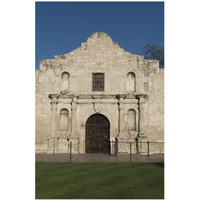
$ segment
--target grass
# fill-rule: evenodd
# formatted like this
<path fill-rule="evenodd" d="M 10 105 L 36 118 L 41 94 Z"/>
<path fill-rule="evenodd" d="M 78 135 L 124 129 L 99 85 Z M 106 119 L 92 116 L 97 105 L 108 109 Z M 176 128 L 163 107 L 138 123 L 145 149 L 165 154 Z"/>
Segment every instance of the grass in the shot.
<path fill-rule="evenodd" d="M 36 163 L 36 199 L 164 199 L 164 163 L 91 163 Z"/>

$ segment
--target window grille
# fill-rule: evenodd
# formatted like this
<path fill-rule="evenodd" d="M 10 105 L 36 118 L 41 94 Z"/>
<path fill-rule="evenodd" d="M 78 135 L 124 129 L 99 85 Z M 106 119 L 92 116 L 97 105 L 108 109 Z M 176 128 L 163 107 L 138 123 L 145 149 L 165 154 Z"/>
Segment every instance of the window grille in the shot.
<path fill-rule="evenodd" d="M 102 73 L 93 73 L 92 82 L 92 90 L 95 91 L 104 91 L 104 74 Z"/>

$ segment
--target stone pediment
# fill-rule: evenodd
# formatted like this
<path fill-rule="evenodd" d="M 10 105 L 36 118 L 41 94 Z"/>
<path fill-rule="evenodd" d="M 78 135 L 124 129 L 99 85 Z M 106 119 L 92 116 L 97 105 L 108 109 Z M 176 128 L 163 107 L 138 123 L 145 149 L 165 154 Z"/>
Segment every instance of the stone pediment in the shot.
<path fill-rule="evenodd" d="M 88 56 L 91 60 L 100 62 L 101 59 L 107 58 L 108 61 L 110 57 L 111 58 L 120 59 L 123 55 L 123 57 L 127 57 L 127 60 L 133 61 L 138 59 L 138 55 L 133 54 L 126 51 L 118 45 L 118 43 L 113 41 L 109 35 L 105 33 L 101 32 L 97 32 L 95 33 L 94 33 L 90 36 L 89 37 L 85 43 L 81 43 L 81 47 L 78 48 L 73 51 L 70 52 L 63 55 L 57 55 L 55 56 L 55 60 L 59 60 L 66 61 L 70 64 L 75 63 L 77 58 L 78 58 L 80 62 L 80 59 L 84 60 Z M 144 58 L 143 56 L 139 56 L 143 59 Z"/>
<path fill-rule="evenodd" d="M 125 68 L 130 69 L 144 71 L 143 73 L 149 74 L 149 73 L 154 71 L 158 69 L 158 61 L 154 60 L 144 60 L 144 56 L 132 54 L 133 53 L 128 52 L 119 46 L 117 42 L 114 42 L 108 34 L 101 32 L 97 32 L 89 36 L 86 42 L 82 43 L 80 47 L 70 52 L 63 55 L 54 55 L 54 59 L 46 60 L 41 60 L 40 65 L 40 69 L 44 70 L 51 69 L 58 69 L 62 70 L 75 69 L 85 69 L 83 68 L 100 70 L 103 69 L 107 69 L 111 67 L 125 69 Z M 153 70 L 147 70 L 151 68 Z"/>

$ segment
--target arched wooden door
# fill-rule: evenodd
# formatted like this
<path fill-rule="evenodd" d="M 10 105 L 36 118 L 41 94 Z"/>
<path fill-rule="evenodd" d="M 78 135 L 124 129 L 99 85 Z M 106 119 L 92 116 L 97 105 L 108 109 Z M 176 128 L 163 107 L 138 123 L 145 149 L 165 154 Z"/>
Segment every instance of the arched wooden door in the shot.
<path fill-rule="evenodd" d="M 110 134 L 110 125 L 108 120 L 105 116 L 98 114 L 96 114 L 89 117 L 86 123 L 86 153 L 95 152 L 109 153 L 110 151 L 110 140 L 109 142 Z"/>

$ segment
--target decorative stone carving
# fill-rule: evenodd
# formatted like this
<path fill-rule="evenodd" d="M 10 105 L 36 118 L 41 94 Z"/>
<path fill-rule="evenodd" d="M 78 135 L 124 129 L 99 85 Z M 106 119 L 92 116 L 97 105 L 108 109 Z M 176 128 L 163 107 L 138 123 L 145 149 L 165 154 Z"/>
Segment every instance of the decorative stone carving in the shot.
<path fill-rule="evenodd" d="M 99 104 L 95 104 L 97 103 L 93 102 L 94 111 L 97 113 L 100 113 L 101 111 L 101 105 Z"/>

